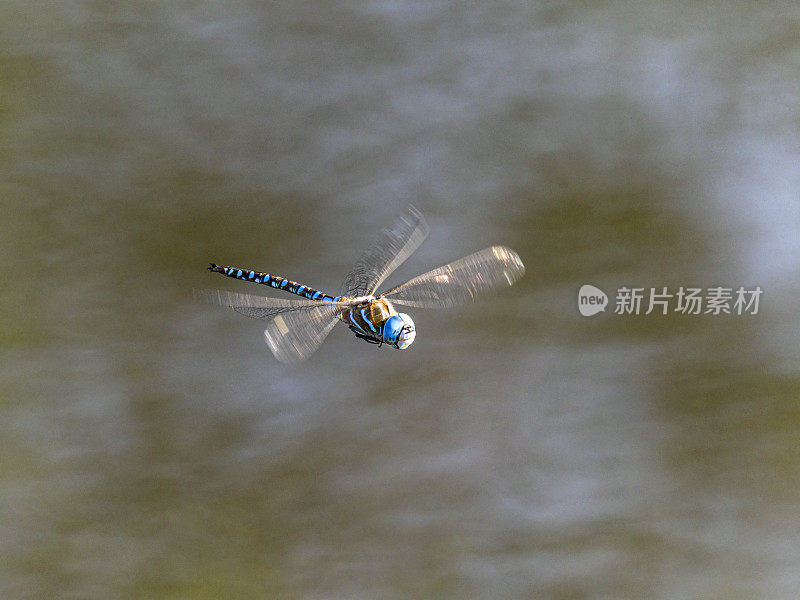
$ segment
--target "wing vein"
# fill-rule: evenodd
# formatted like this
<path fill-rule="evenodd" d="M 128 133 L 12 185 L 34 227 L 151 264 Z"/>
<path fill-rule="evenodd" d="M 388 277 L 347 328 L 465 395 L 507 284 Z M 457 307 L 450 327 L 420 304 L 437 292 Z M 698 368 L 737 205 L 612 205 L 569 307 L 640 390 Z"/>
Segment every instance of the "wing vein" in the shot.
<path fill-rule="evenodd" d="M 415 251 L 428 235 L 429 228 L 422 215 L 415 207 L 409 205 L 405 211 L 397 218 L 392 227 L 383 229 L 373 242 L 361 256 L 345 279 L 340 293 L 344 296 L 359 296 L 373 294 L 380 284 Z"/>
<path fill-rule="evenodd" d="M 504 246 L 494 246 L 467 256 L 416 277 L 394 288 L 383 295 L 393 303 L 417 308 L 451 307 L 473 301 L 478 295 L 501 287 L 513 285 L 525 272 L 524 265 L 516 252 Z"/>

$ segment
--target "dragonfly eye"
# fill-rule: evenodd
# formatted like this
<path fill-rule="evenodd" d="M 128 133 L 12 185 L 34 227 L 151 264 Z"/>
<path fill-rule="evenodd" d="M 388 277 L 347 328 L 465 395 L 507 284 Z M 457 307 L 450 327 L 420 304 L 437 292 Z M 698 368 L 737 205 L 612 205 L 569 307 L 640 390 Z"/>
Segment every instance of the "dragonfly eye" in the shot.
<path fill-rule="evenodd" d="M 400 313 L 389 318 L 384 325 L 382 338 L 385 342 L 397 349 L 405 349 L 413 342 L 415 335 L 414 324 L 410 317 L 406 314 Z"/>
<path fill-rule="evenodd" d="M 399 349 L 404 349 L 409 347 L 413 342 L 415 338 L 415 327 L 413 321 L 409 315 L 402 313 L 398 315 L 402 320 L 403 324 L 398 336 L 396 346 Z"/>

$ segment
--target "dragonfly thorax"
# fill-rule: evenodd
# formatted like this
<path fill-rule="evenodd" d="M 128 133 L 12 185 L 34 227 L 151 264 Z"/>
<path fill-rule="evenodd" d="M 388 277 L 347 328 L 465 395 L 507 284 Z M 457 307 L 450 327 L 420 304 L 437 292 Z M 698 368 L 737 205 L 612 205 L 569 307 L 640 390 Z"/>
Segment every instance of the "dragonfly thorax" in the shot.
<path fill-rule="evenodd" d="M 358 337 L 374 343 L 385 343 L 397 349 L 407 348 L 413 341 L 415 334 L 414 322 L 407 314 L 398 313 L 389 301 L 384 297 L 365 296 L 346 300 L 352 307 L 341 312 L 340 317 Z M 355 301 L 364 299 L 361 303 Z"/>

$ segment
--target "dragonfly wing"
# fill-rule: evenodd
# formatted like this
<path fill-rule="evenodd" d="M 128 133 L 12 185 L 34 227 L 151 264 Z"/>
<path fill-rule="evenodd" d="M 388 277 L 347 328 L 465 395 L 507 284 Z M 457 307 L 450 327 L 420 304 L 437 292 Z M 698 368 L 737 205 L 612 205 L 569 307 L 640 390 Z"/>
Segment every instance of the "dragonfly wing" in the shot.
<path fill-rule="evenodd" d="M 409 205 L 405 212 L 400 215 L 391 228 L 383 229 L 367 250 L 363 253 L 354 267 L 347 276 L 342 287 L 341 296 L 359 296 L 372 294 L 383 281 L 418 248 L 427 236 L 429 229 L 421 213 L 414 207 Z"/>
<path fill-rule="evenodd" d="M 494 246 L 475 253 L 416 277 L 382 295 L 393 303 L 421 308 L 450 307 L 471 302 L 479 294 L 500 287 L 513 285 L 525 272 L 524 265 L 516 252 L 504 246 Z"/>
<path fill-rule="evenodd" d="M 317 304 L 316 306 L 303 308 L 290 312 L 279 314 L 269 322 L 264 333 L 266 342 L 277 360 L 287 363 L 296 362 L 306 358 L 318 349 L 336 323 L 341 308 L 331 303 Z"/>
<path fill-rule="evenodd" d="M 195 298 L 205 303 L 228 307 L 251 318 L 266 319 L 277 314 L 299 310 L 321 305 L 319 301 L 311 300 L 289 299 L 275 298 L 217 290 L 200 290 L 194 292 Z"/>

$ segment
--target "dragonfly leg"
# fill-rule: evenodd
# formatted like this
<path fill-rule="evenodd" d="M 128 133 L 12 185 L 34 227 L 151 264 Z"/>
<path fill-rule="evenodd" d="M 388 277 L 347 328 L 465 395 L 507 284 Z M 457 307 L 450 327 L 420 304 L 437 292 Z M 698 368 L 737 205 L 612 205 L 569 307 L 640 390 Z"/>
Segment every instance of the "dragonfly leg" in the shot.
<path fill-rule="evenodd" d="M 373 337 L 368 336 L 360 332 L 359 330 L 352 326 L 348 328 L 354 333 L 356 337 L 365 341 L 371 344 L 376 344 L 380 347 L 382 344 L 382 340 L 379 340 Z"/>

